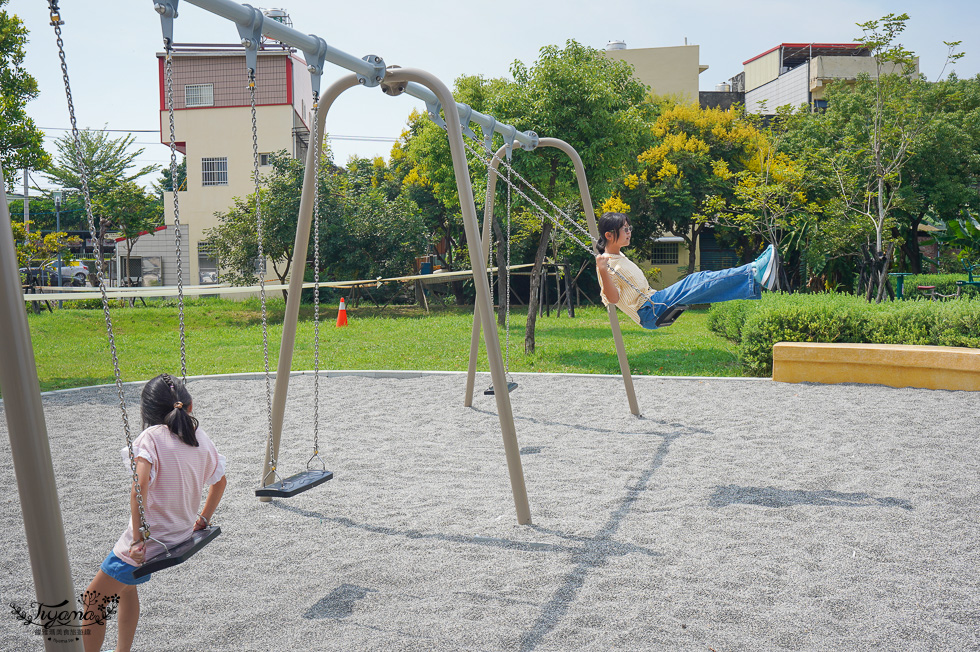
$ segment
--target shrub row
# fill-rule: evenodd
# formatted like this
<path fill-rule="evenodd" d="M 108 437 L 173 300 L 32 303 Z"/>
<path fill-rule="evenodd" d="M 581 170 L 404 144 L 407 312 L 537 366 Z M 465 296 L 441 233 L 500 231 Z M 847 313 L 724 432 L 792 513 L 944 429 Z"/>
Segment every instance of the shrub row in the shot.
<path fill-rule="evenodd" d="M 980 298 L 963 298 L 953 301 L 910 300 L 872 304 L 852 295 L 833 294 L 798 294 L 766 293 L 760 301 L 737 301 L 714 304 L 709 312 L 708 325 L 710 329 L 739 344 L 739 358 L 748 374 L 759 376 L 772 375 L 772 346 L 778 342 L 840 342 L 951 346 L 980 348 Z"/>

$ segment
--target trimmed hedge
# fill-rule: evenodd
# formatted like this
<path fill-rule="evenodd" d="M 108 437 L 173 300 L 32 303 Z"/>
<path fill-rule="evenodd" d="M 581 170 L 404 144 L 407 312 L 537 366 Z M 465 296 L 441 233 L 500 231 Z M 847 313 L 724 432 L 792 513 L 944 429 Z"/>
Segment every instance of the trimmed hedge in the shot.
<path fill-rule="evenodd" d="M 765 293 L 760 301 L 736 301 L 714 304 L 709 311 L 708 325 L 711 330 L 739 344 L 739 359 L 748 373 L 757 376 L 772 375 L 772 346 L 778 342 L 844 342 L 950 346 L 980 348 L 980 298 L 961 298 L 957 300 L 936 302 L 923 299 L 873 304 L 853 295 L 833 294 L 799 294 Z"/>

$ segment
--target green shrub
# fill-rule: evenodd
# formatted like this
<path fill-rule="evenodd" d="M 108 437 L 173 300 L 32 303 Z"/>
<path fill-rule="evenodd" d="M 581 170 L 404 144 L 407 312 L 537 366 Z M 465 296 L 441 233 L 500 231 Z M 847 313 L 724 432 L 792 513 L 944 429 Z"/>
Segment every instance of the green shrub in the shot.
<path fill-rule="evenodd" d="M 738 301 L 713 305 L 709 314 L 709 328 L 731 340 L 739 342 L 739 358 L 748 374 L 762 376 L 772 374 L 772 345 L 781 341 L 804 342 L 854 342 L 951 346 L 980 348 L 980 298 L 961 298 L 955 301 L 936 302 L 924 300 L 889 302 L 878 304 L 869 303 L 858 297 L 838 294 L 795 294 L 768 293 L 759 301 Z"/>

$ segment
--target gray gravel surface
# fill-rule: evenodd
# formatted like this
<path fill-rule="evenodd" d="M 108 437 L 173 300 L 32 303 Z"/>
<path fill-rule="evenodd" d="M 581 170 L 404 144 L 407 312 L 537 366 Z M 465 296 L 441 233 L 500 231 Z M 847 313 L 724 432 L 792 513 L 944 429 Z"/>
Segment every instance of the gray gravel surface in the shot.
<path fill-rule="evenodd" d="M 143 650 L 957 650 L 980 649 L 980 456 L 977 394 L 853 385 L 794 385 L 763 380 L 635 378 L 643 418 L 629 415 L 621 380 L 613 377 L 517 374 L 513 405 L 534 525 L 517 525 L 494 400 L 481 394 L 489 376 L 481 375 L 473 408 L 462 407 L 463 375 L 437 374 L 404 378 L 339 375 L 321 379 L 321 441 L 335 480 L 291 499 L 260 504 L 254 496 L 265 444 L 264 381 L 238 378 L 191 380 L 195 412 L 228 461 L 228 491 L 216 517 L 224 533 L 190 562 L 158 574 L 140 589 L 143 610 L 135 648 Z M 128 477 L 117 452 L 124 443 L 113 387 L 46 394 L 44 403 L 76 591 L 82 591 L 126 524 Z M 33 600 L 33 586 L 4 418 L 0 420 L 0 469 L 10 481 L 2 499 L 0 598 L 23 605 Z M 312 377 L 293 377 L 280 464 L 287 474 L 303 468 L 312 444 Z M 0 618 L 0 650 L 41 650 L 43 641 L 9 614 Z M 126 386 L 135 422 L 139 386 Z"/>

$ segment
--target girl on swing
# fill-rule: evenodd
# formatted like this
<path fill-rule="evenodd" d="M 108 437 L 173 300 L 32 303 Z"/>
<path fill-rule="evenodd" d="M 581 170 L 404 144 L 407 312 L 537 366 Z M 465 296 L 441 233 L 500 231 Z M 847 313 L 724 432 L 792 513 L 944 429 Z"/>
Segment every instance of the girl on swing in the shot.
<path fill-rule="evenodd" d="M 662 290 L 656 291 L 651 289 L 641 269 L 620 252 L 630 244 L 632 229 L 627 216 L 621 213 L 606 212 L 598 221 L 599 239 L 596 246 L 600 253 L 596 258 L 602 300 L 605 305 L 614 304 L 644 329 L 653 329 L 670 324 L 680 309 L 689 305 L 710 303 L 740 299 L 760 299 L 762 288 L 773 289 L 776 281 L 777 257 L 771 244 L 753 263 L 723 270 L 697 272 Z"/>
<path fill-rule="evenodd" d="M 192 531 L 206 529 L 226 487 L 225 460 L 191 414 L 192 398 L 184 385 L 166 373 L 151 380 L 144 386 L 141 397 L 141 415 L 145 429 L 133 442 L 136 470 L 144 507 L 144 517 L 153 539 L 147 539 L 142 530 L 135 483 L 131 491 L 131 517 L 129 525 L 106 558 L 86 592 L 97 600 L 118 595 L 118 630 L 116 652 L 130 652 L 140 613 L 137 585 L 149 580 L 152 575 L 136 578 L 132 575 L 144 561 L 162 552 L 164 547 L 155 540 L 174 546 L 191 537 Z M 83 623 L 83 644 L 86 652 L 99 652 L 105 635 L 105 619 Z M 202 489 L 209 487 L 204 507 L 198 512 Z M 130 468 L 128 448 L 123 448 L 124 463 Z"/>

